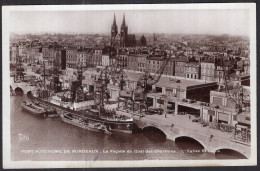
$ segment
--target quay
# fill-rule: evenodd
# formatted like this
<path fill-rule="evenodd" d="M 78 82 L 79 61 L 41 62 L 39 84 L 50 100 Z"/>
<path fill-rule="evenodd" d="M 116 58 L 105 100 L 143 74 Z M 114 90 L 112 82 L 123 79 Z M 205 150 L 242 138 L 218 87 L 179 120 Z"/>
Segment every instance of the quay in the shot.
<path fill-rule="evenodd" d="M 250 155 L 251 145 L 244 144 L 237 142 L 231 141 L 232 137 L 232 133 L 225 132 L 207 127 L 203 127 L 197 122 L 192 122 L 188 115 L 177 115 L 167 114 L 166 117 L 163 115 L 146 115 L 142 117 L 141 115 L 132 115 L 134 119 L 134 122 L 139 128 L 144 129 L 150 127 L 156 128 L 160 130 L 165 134 L 167 139 L 174 141 L 178 138 L 184 137 L 188 137 L 194 139 L 202 145 L 206 151 L 214 153 L 219 150 L 226 149 L 233 150 L 240 153 L 246 157 L 250 159 Z M 121 111 L 116 111 L 120 114 L 129 116 L 131 114 Z"/>
<path fill-rule="evenodd" d="M 203 127 L 197 122 L 192 122 L 188 115 L 180 115 L 176 114 L 177 109 L 173 114 L 162 115 L 146 115 L 142 116 L 137 114 L 138 113 L 132 114 L 123 110 L 117 112 L 118 114 L 123 115 L 129 116 L 133 117 L 135 123 L 139 128 L 144 129 L 149 127 L 153 127 L 158 129 L 165 134 L 167 139 L 174 141 L 178 138 L 184 137 L 188 137 L 194 139 L 202 145 L 206 151 L 215 153 L 218 150 L 224 149 L 228 149 L 236 151 L 248 158 L 250 158 L 250 154 L 251 146 L 248 144 L 244 144 L 240 142 L 233 141 L 231 140 L 233 135 L 232 133 L 224 132 L 214 129 L 208 127 L 210 126 Z M 14 91 L 22 90 L 24 94 L 35 89 L 36 88 L 27 83 L 13 83 L 11 87 Z M 198 108 L 198 105 L 193 104 L 189 104 L 189 107 Z M 58 113 L 61 112 L 58 108 Z M 177 107 L 177 105 L 174 106 Z"/>

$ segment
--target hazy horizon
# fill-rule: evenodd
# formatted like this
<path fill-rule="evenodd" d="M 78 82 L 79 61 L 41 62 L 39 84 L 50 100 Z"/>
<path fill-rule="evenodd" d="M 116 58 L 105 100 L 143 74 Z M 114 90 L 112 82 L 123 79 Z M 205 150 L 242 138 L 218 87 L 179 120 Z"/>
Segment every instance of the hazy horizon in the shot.
<path fill-rule="evenodd" d="M 128 26 L 128 34 L 150 34 L 154 33 L 161 34 L 201 34 L 218 35 L 227 34 L 231 36 L 249 36 L 250 32 L 249 21 L 249 10 L 236 9 L 226 10 L 218 9 L 220 10 L 163 10 L 138 10 L 110 11 L 106 10 L 102 11 L 28 11 L 12 11 L 10 17 L 10 32 L 18 34 L 29 34 L 27 33 L 36 34 L 52 33 L 71 34 L 110 34 L 111 27 L 113 22 L 114 14 L 116 15 L 116 21 L 119 31 L 121 26 L 124 13 L 125 15 L 126 23 Z"/>

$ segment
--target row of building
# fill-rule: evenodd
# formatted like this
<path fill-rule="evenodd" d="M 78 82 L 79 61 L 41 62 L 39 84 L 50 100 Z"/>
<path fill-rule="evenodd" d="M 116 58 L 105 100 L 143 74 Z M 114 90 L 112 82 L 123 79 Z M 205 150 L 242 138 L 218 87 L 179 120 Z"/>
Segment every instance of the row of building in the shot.
<path fill-rule="evenodd" d="M 50 68 L 57 67 L 61 70 L 65 70 L 67 68 L 88 67 L 103 66 L 110 66 L 114 65 L 116 61 L 118 66 L 124 69 L 143 72 L 147 70 L 149 72 L 154 73 L 158 72 L 166 61 L 168 62 L 163 73 L 165 75 L 182 77 L 192 79 L 199 79 L 209 81 L 223 82 L 227 72 L 236 79 L 240 79 L 249 75 L 250 66 L 249 59 L 233 56 L 228 56 L 219 54 L 211 55 L 207 54 L 185 55 L 185 53 L 181 53 L 174 51 L 167 51 L 152 49 L 154 50 L 146 49 L 136 50 L 116 49 L 110 46 L 104 47 L 86 48 L 82 49 L 70 48 L 65 49 L 65 48 L 49 46 L 40 46 L 30 47 L 14 45 L 11 48 L 10 54 L 11 58 L 11 62 L 15 63 L 17 56 L 21 57 L 24 63 L 37 64 L 42 64 L 45 60 L 45 65 Z M 170 58 L 170 60 L 166 59 Z"/>

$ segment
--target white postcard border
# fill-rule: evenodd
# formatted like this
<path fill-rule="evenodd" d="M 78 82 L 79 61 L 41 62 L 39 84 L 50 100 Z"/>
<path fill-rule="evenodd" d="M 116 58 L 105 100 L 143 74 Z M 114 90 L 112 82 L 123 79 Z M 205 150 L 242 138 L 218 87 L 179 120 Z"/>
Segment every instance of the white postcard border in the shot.
<path fill-rule="evenodd" d="M 257 165 L 257 148 L 256 139 L 257 135 L 256 132 L 257 128 L 256 121 L 257 121 L 256 114 L 257 113 L 256 108 L 257 105 L 256 100 L 256 73 L 257 73 L 256 66 L 256 5 L 253 3 L 230 3 L 214 4 L 210 3 L 210 4 L 161 4 L 123 5 L 51 5 L 53 6 L 43 5 L 34 6 L 30 5 L 26 6 L 2 6 L 2 33 L 3 41 L 2 48 L 3 52 L 2 57 L 2 74 L 3 78 L 2 83 L 3 88 L 2 93 L 3 108 L 2 112 L 3 121 L 2 125 L 3 131 L 3 167 L 6 168 L 74 168 L 97 167 L 156 167 L 199 166 L 232 166 Z M 231 160 L 158 160 L 124 161 L 49 161 L 11 161 L 10 125 L 10 77 L 9 59 L 10 17 L 10 11 L 60 11 L 67 10 L 65 11 L 96 10 L 158 10 L 161 9 L 167 10 L 182 9 L 250 9 L 250 66 L 251 64 L 250 77 L 251 81 L 250 85 L 251 95 L 251 112 L 252 132 L 251 159 Z"/>

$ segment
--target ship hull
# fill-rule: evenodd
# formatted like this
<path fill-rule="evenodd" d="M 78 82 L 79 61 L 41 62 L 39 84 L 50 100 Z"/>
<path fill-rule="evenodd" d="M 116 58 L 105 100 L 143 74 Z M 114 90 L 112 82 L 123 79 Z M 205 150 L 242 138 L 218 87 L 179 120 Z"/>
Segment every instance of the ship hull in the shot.
<path fill-rule="evenodd" d="M 131 134 L 134 132 L 132 130 L 128 130 L 116 129 L 111 129 L 111 132 L 121 134 L 119 133 L 127 134 Z"/>
<path fill-rule="evenodd" d="M 45 111 L 39 111 L 30 107 L 23 103 L 21 105 L 23 111 L 25 111 L 31 113 L 35 115 L 41 116 L 45 114 Z"/>
<path fill-rule="evenodd" d="M 95 128 L 93 128 L 89 126 L 82 124 L 76 122 L 71 120 L 72 119 L 68 119 L 63 116 L 61 116 L 62 121 L 69 124 L 79 127 L 83 129 L 84 129 L 97 132 L 103 132 L 103 130 Z"/>

